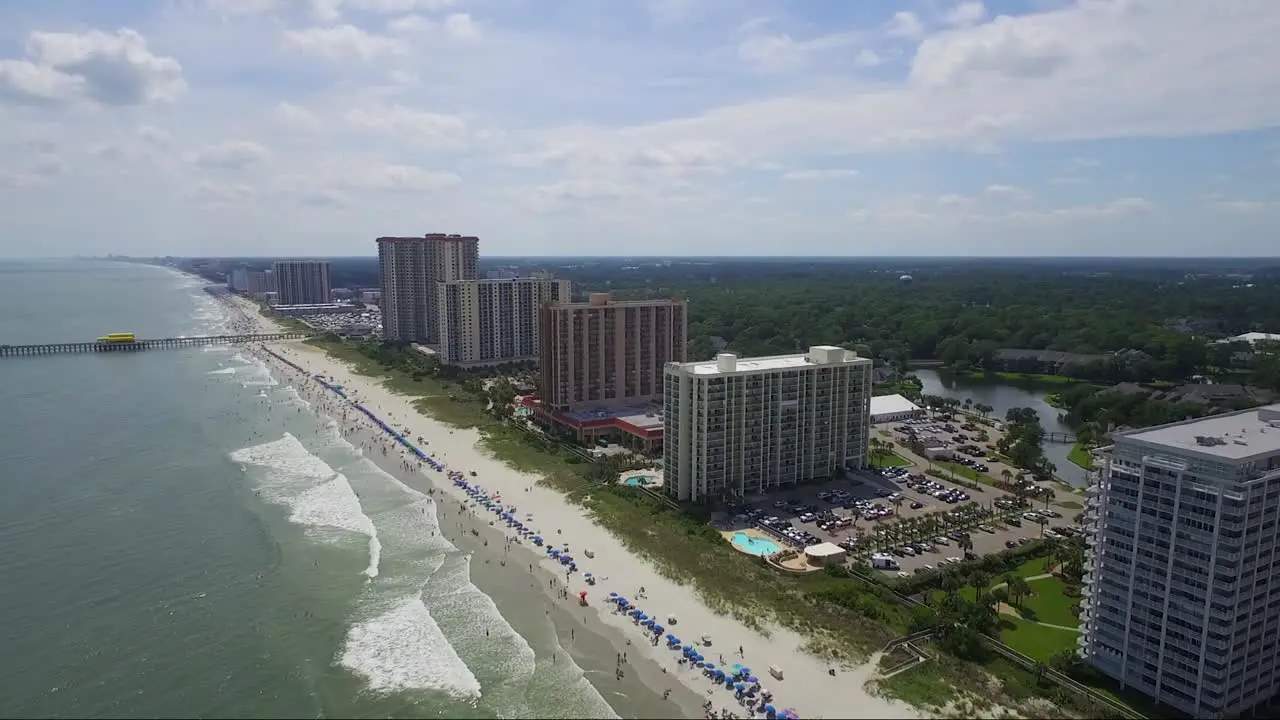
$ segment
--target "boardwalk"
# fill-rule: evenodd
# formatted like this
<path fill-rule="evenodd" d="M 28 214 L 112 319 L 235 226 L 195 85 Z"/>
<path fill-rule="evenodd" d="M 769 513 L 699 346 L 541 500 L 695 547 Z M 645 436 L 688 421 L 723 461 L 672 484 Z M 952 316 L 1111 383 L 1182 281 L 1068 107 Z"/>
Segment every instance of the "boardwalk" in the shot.
<path fill-rule="evenodd" d="M 27 345 L 0 345 L 0 357 L 26 357 L 59 354 L 100 352 L 133 352 L 157 349 L 177 349 L 211 345 L 219 345 L 303 339 L 310 336 L 306 333 L 286 332 L 287 333 L 226 335 L 152 339 L 141 339 L 128 343 L 82 342 L 33 344 Z"/>

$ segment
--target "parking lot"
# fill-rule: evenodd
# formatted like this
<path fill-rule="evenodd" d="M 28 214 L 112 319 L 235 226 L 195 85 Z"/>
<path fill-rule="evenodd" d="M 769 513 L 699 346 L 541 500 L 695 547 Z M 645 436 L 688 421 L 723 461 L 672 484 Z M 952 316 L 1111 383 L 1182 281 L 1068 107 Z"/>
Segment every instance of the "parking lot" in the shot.
<path fill-rule="evenodd" d="M 1049 538 L 1057 527 L 1065 534 L 1076 532 L 1057 510 L 1039 511 L 1011 496 L 989 489 L 975 501 L 968 490 L 902 467 L 854 473 L 849 479 L 798 488 L 733 508 L 737 523 L 758 527 L 797 549 L 829 541 L 858 554 L 874 551 L 883 560 L 872 564 L 888 574 L 907 574 L 963 561 L 962 538 L 972 545 L 972 556 L 995 553 L 1041 537 L 1041 519 L 1045 520 Z M 911 537 L 895 536 L 890 528 L 930 515 L 949 528 L 933 534 L 916 527 Z"/>
<path fill-rule="evenodd" d="M 831 542 L 853 551 L 859 550 L 858 535 L 873 535 L 876 527 L 893 525 L 903 520 L 956 509 L 972 501 L 969 491 L 903 468 L 887 468 L 882 470 L 854 473 L 850 479 L 800 488 L 735 508 L 733 512 L 743 521 L 760 527 L 785 540 L 795 548 L 822 542 Z M 990 494 L 982 499 L 989 501 L 997 496 Z"/>

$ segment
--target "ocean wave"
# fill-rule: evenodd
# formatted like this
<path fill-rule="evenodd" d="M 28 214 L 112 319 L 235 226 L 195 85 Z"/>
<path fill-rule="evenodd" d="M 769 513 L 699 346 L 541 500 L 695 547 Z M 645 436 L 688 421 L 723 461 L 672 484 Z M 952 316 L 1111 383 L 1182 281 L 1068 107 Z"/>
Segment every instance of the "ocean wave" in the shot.
<path fill-rule="evenodd" d="M 434 691 L 448 694 L 456 698 L 477 701 L 481 695 L 481 684 L 447 639 L 418 594 L 394 599 L 389 607 L 351 625 L 338 660 L 339 664 L 364 680 L 370 691 L 384 693 L 403 691 Z"/>
<path fill-rule="evenodd" d="M 333 528 L 369 537 L 369 564 L 365 572 L 370 578 L 378 575 L 382 548 L 375 525 L 364 512 L 358 497 L 345 476 L 337 472 L 320 458 L 312 454 L 295 436 L 286 432 L 282 439 L 234 451 L 231 456 L 232 461 L 261 468 L 258 489 L 263 499 L 288 508 L 290 522 L 312 528 Z"/>
<path fill-rule="evenodd" d="M 219 369 L 208 372 L 207 374 L 214 375 L 234 375 L 237 370 L 235 367 L 225 367 Z"/>

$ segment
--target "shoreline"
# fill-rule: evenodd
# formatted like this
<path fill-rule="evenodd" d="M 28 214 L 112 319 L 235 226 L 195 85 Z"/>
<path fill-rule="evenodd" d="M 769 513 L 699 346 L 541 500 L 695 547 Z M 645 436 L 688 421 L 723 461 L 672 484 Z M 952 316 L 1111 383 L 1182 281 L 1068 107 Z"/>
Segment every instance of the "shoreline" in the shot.
<path fill-rule="evenodd" d="M 249 348 L 248 353 L 263 361 L 304 399 L 313 404 L 312 414 L 328 417 L 338 423 L 341 435 L 378 468 L 408 486 L 433 498 L 441 534 L 459 550 L 469 554 L 491 570 L 494 562 L 518 574 L 526 565 L 530 570 L 530 589 L 540 592 L 545 602 L 546 615 L 556 633 L 560 645 L 582 669 L 585 677 L 608 703 L 609 695 L 620 694 L 633 699 L 638 692 L 651 694 L 653 700 L 639 702 L 663 707 L 662 717 L 674 717 L 677 710 L 684 717 L 698 717 L 701 711 L 699 698 L 675 683 L 670 698 L 664 703 L 658 691 L 663 673 L 657 664 L 641 658 L 628 658 L 623 676 L 612 685 L 606 680 L 593 680 L 593 676 L 607 673 L 601 649 L 625 646 L 625 640 L 589 611 L 577 617 L 558 595 L 560 584 L 555 576 L 540 565 L 541 557 L 524 546 L 510 547 L 502 530 L 444 491 L 431 475 L 406 468 L 404 455 L 395 453 L 392 439 L 361 415 L 345 417 L 334 413 L 335 407 L 343 404 L 340 398 L 280 360 L 269 350 Z M 365 442 L 388 451 L 381 454 L 365 447 Z M 509 575 L 501 579 L 503 585 L 515 583 Z M 478 563 L 472 572 L 484 570 Z"/>
<path fill-rule="evenodd" d="M 800 717 L 920 717 L 918 712 L 903 704 L 870 694 L 863 686 L 875 673 L 874 659 L 860 667 L 837 671 L 803 650 L 804 640 L 795 632 L 774 627 L 768 637 L 708 608 L 694 589 L 667 580 L 649 561 L 631 554 L 616 537 L 600 526 L 581 508 L 569 504 L 559 492 L 539 484 L 540 477 L 513 469 L 483 448 L 479 431 L 452 428 L 414 409 L 411 398 L 391 392 L 379 379 L 362 376 L 316 347 L 284 342 L 272 347 L 311 376 L 322 375 L 333 380 L 387 423 L 406 430 L 404 436 L 425 438 L 422 449 L 450 468 L 477 474 L 472 482 L 490 492 L 499 491 L 525 511 L 534 511 L 545 534 L 555 532 L 578 548 L 593 548 L 596 556 L 582 570 L 609 569 L 592 593 L 602 599 L 611 589 L 632 598 L 640 586 L 647 590 L 643 605 L 656 617 L 679 616 L 678 633 L 687 637 L 710 636 L 714 645 L 703 650 L 710 660 L 737 662 L 757 668 L 755 672 L 775 693 L 778 710 L 795 707 Z M 715 689 L 699 670 L 678 663 L 679 653 L 641 643 L 621 644 L 642 636 L 626 618 L 594 602 L 582 616 L 588 629 L 596 622 L 628 658 L 645 685 L 653 690 L 667 683 L 673 690 L 671 697 L 683 710 L 692 698 L 710 700 L 718 714 L 750 716 L 733 693 Z M 243 298 L 228 298 L 228 302 L 240 310 L 242 319 L 262 328 L 276 324 Z M 470 498 L 451 482 L 440 482 L 436 487 L 436 496 L 466 503 Z M 547 577 L 560 566 L 536 554 L 526 562 Z M 637 662 L 644 657 L 657 668 L 657 676 L 650 678 Z M 767 669 L 776 664 L 785 674 L 782 680 L 769 677 Z M 568 614 L 576 616 L 577 598 L 569 598 Z M 484 529 L 505 535 L 498 527 Z M 676 690 L 677 681 L 689 694 Z M 696 706 L 694 717 L 703 712 Z"/>

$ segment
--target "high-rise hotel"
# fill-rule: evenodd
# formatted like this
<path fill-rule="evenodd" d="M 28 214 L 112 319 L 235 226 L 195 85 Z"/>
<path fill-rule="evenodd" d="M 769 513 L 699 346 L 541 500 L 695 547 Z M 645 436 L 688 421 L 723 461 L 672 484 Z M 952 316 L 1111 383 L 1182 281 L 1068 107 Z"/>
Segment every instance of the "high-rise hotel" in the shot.
<path fill-rule="evenodd" d="M 332 303 L 329 262 L 317 260 L 280 260 L 273 263 L 272 275 L 277 295 L 276 304 L 288 306 L 299 305 L 316 305 Z"/>
<path fill-rule="evenodd" d="M 584 406 L 598 407 L 636 405 L 661 399 L 663 368 L 666 363 L 685 360 L 687 340 L 686 301 L 672 299 L 616 301 L 607 293 L 592 293 L 586 302 L 559 302 L 543 306 L 540 320 L 541 400 L 549 408 L 557 411 Z"/>
<path fill-rule="evenodd" d="M 664 441 L 664 486 L 667 493 L 679 501 L 704 502 L 739 498 L 816 479 L 839 477 L 844 470 L 865 467 L 870 434 L 871 360 L 836 346 L 813 346 L 807 353 L 746 359 L 727 352 L 708 362 L 669 363 L 665 368 Z"/>
<path fill-rule="evenodd" d="M 1105 455 L 1096 483 L 1087 490 L 1085 520 L 1087 546 L 1079 644 L 1081 656 L 1104 674 L 1196 718 L 1236 717 L 1277 695 L 1280 684 L 1280 405 L 1269 406 L 1114 434 L 1114 444 Z"/>
<path fill-rule="evenodd" d="M 437 283 L 461 280 L 472 280 L 478 277 L 478 237 L 438 233 L 417 237 L 382 237 L 377 239 L 379 262 L 383 339 L 390 342 L 416 342 L 433 345 L 440 341 L 440 291 Z"/>
<path fill-rule="evenodd" d="M 457 280 L 438 283 L 439 333 L 439 353 L 443 364 L 467 367 L 538 360 L 540 344 L 539 311 L 544 304 L 567 303 L 571 300 L 571 281 L 528 277 Z"/>

